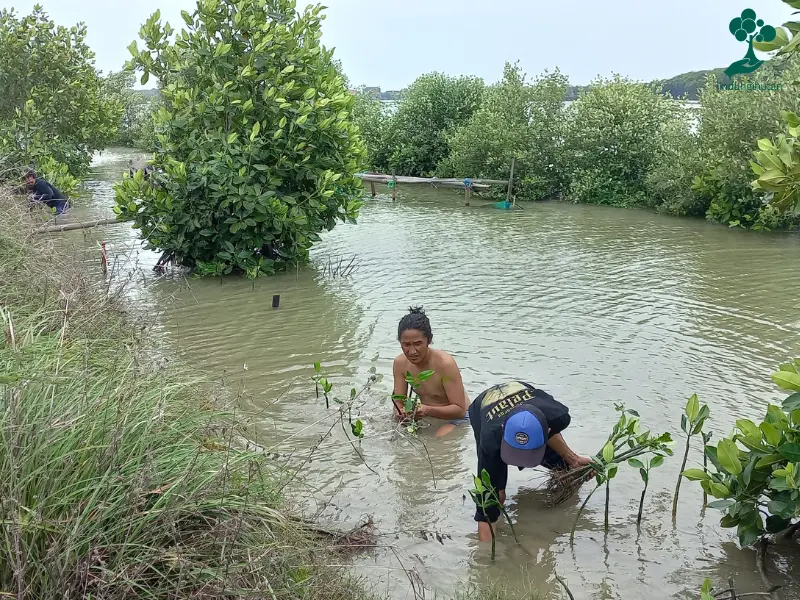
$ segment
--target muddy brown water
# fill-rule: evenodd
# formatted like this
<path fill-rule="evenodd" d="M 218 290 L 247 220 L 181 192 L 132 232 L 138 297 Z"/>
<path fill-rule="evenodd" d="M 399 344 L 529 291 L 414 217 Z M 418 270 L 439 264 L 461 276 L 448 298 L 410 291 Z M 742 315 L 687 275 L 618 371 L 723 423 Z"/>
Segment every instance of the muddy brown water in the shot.
<path fill-rule="evenodd" d="M 355 258 L 358 268 L 345 280 L 306 269 L 253 283 L 238 278 L 187 281 L 174 277 L 158 281 L 150 270 L 158 257 L 139 249 L 135 232 L 125 225 L 66 235 L 84 245 L 88 261 L 97 268 L 99 241 L 106 240 L 111 262 L 122 272 L 137 270 L 128 289 L 136 306 L 162 309 L 158 321 L 167 344 L 189 362 L 245 391 L 243 401 L 257 424 L 254 434 L 296 467 L 332 424 L 322 400 L 315 398 L 312 363 L 320 360 L 341 398 L 376 376 L 358 411 L 368 434 L 359 447 L 375 475 L 366 468 L 338 427 L 317 449 L 288 494 L 328 524 L 344 528 L 371 514 L 380 531 L 381 548 L 357 561 L 357 567 L 380 592 L 399 598 L 414 598 L 405 569 L 426 586 L 426 597 L 450 592 L 459 584 L 497 579 L 512 589 L 538 589 L 547 598 L 563 598 L 552 572 L 564 576 L 576 598 L 619 599 L 697 597 L 705 576 L 721 583 L 734 576 L 740 592 L 763 590 L 752 551 L 738 549 L 732 531 L 720 529 L 718 510 L 701 517 L 699 486 L 684 482 L 676 527 L 670 522 L 671 496 L 679 467 L 677 456 L 653 473 L 641 531 L 634 524 L 641 483 L 637 471 L 623 468 L 612 484 L 611 533 L 603 534 L 603 498 L 597 493 L 581 519 L 573 548 L 568 534 L 579 503 L 591 489 L 556 509 L 543 506 L 543 473 L 511 470 L 507 497 L 523 547 L 515 546 L 507 527 L 500 526 L 496 562 L 489 561 L 489 546 L 478 544 L 467 493 L 476 464 L 474 440 L 468 424 L 443 439 L 433 439 L 431 426 L 420 433 L 430 455 L 430 464 L 419 444 L 392 433 L 389 400 L 397 323 L 409 305 L 424 305 L 432 320 L 435 346 L 454 354 L 471 398 L 492 384 L 519 377 L 541 387 L 569 406 L 574 420 L 564 435 L 571 446 L 583 454 L 598 452 L 615 421 L 614 402 L 638 409 L 647 428 L 680 436 L 680 415 L 687 398 L 694 392 L 712 408 L 711 428 L 719 435 L 729 431 L 738 417 L 759 418 L 769 402 L 783 399 L 768 377 L 781 361 L 800 355 L 800 236 L 744 232 L 700 221 L 661 217 L 650 212 L 556 203 L 531 204 L 516 212 L 465 206 L 459 195 L 409 186 L 400 188 L 394 204 L 384 188 L 376 199 L 367 198 L 358 226 L 338 225 L 312 252 L 316 266 Z M 71 218 L 107 217 L 113 196 L 111 184 L 134 153 L 120 149 L 97 156 L 87 196 Z M 774 582 L 790 586 L 783 598 L 800 598 L 791 578 L 800 565 L 796 551 L 769 555 Z M 271 308 L 272 294 L 281 294 L 280 309 Z M 702 460 L 696 444 L 690 459 Z"/>

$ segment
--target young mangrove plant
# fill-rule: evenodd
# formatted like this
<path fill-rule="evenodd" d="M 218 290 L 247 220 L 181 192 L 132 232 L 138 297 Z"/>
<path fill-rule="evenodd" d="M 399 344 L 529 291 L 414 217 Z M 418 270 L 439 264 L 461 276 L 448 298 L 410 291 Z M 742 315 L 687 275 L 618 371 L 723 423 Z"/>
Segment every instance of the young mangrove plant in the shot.
<path fill-rule="evenodd" d="M 497 507 L 501 511 L 509 525 L 515 540 L 515 542 L 519 543 L 512 521 L 506 510 L 505 506 L 500 502 L 499 496 L 491 481 L 490 476 L 486 469 L 483 469 L 479 477 L 474 475 L 473 479 L 475 488 L 469 491 L 471 496 L 478 507 L 487 518 L 487 523 L 490 529 L 492 545 L 491 548 L 491 559 L 495 561 L 495 531 L 490 520 L 487 512 L 490 508 Z"/>
<path fill-rule="evenodd" d="M 434 375 L 434 370 L 421 371 L 416 377 L 409 370 L 406 374 L 405 379 L 409 387 L 409 391 L 408 395 L 398 394 L 392 396 L 392 400 L 398 413 L 401 412 L 396 402 L 401 402 L 403 406 L 403 412 L 406 416 L 410 415 L 410 422 L 407 426 L 407 431 L 412 434 L 416 434 L 418 430 L 418 426 L 416 418 L 417 411 L 420 401 L 418 391 L 420 386 Z"/>
<path fill-rule="evenodd" d="M 649 483 L 651 469 L 661 466 L 664 462 L 664 455 L 658 454 L 648 461 L 643 461 L 636 458 L 629 459 L 628 464 L 633 467 L 638 469 L 644 485 L 640 500 L 637 517 L 637 525 L 641 524 L 644 502 Z"/>
<path fill-rule="evenodd" d="M 710 415 L 710 411 L 707 405 L 700 406 L 697 395 L 693 394 L 688 401 L 684 413 L 681 418 L 681 429 L 686 435 L 686 442 L 684 455 L 676 486 L 675 492 L 673 500 L 672 515 L 673 521 L 676 519 L 679 495 L 682 480 L 683 476 L 681 475 L 686 468 L 690 447 L 691 438 L 696 435 L 702 433 L 703 425 Z"/>
<path fill-rule="evenodd" d="M 355 451 L 370 470 L 375 471 L 367 464 L 363 455 L 350 438 L 344 424 L 345 416 L 350 428 L 350 433 L 359 440 L 365 437 L 364 422 L 360 418 L 353 419 L 353 411 L 355 404 L 362 394 L 375 380 L 375 376 L 370 377 L 366 385 L 359 393 L 355 388 L 351 388 L 348 400 L 342 400 L 334 396 L 330 396 L 334 386 L 327 377 L 323 376 L 321 362 L 315 362 L 313 366 L 315 373 L 312 379 L 315 383 L 316 398 L 319 398 L 321 389 L 328 410 L 332 401 L 338 406 L 338 417 L 331 429 L 332 430 L 336 423 L 341 423 L 345 435 Z"/>
<path fill-rule="evenodd" d="M 681 475 L 691 481 L 700 481 L 704 491 L 716 499 L 708 507 L 722 510 L 721 527 L 736 528 L 741 547 L 758 546 L 762 567 L 767 543 L 790 539 L 800 528 L 800 358 L 791 363 L 781 365 L 780 370 L 772 374 L 773 381 L 782 389 L 792 392 L 780 406 L 769 404 L 763 420 L 757 424 L 747 419 L 739 419 L 731 435 L 720 440 L 716 446 L 708 445 L 705 450 L 709 465 L 708 469 L 687 469 Z"/>
<path fill-rule="evenodd" d="M 673 453 L 669 445 L 673 440 L 668 432 L 655 437 L 648 431 L 641 433 L 639 414 L 633 410 L 625 409 L 624 405 L 615 405 L 615 409 L 621 414 L 602 450 L 592 458 L 592 464 L 576 469 L 552 471 L 548 486 L 548 504 L 553 505 L 563 502 L 574 494 L 590 476 L 594 471 L 596 484 L 579 509 L 570 533 L 570 541 L 573 542 L 576 528 L 581 515 L 592 496 L 604 485 L 606 486 L 604 529 L 608 532 L 609 524 L 610 494 L 609 483 L 617 474 L 620 465 L 642 456 L 655 455 L 662 458 Z"/>

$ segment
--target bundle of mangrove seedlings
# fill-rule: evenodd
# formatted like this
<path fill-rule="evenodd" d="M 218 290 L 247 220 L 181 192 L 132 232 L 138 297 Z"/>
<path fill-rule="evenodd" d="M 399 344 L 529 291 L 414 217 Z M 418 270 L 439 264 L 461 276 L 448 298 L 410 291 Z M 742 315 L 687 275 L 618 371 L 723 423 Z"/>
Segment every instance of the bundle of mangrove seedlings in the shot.
<path fill-rule="evenodd" d="M 150 359 L 156 349 L 146 333 L 96 285 L 63 239 L 31 235 L 32 220 L 12 197 L 0 195 L 0 417 L 0 596 L 20 598 L 106 598 L 311 598 L 352 600 L 362 594 L 342 570 L 324 565 L 331 560 L 326 550 L 284 515 L 286 511 L 271 475 L 268 457 L 243 447 L 243 424 L 223 392 L 173 366 L 166 367 Z"/>
<path fill-rule="evenodd" d="M 672 441 L 669 432 L 655 437 L 649 431 L 641 432 L 639 414 L 633 410 L 626 409 L 621 404 L 615 407 L 620 416 L 601 451 L 592 457 L 592 464 L 575 469 L 568 468 L 551 470 L 546 485 L 546 503 L 550 506 L 561 504 L 574 496 L 583 485 L 594 477 L 600 483 L 615 476 L 619 465 L 627 463 L 644 470 L 645 464 L 640 459 L 646 455 L 671 455 L 672 451 L 667 445 Z M 659 460 L 651 466 L 658 466 Z"/>

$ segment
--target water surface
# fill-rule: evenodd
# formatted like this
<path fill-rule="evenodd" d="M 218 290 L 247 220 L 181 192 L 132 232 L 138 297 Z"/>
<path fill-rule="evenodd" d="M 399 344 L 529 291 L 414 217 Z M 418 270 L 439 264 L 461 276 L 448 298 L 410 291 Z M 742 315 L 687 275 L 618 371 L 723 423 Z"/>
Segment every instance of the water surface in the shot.
<path fill-rule="evenodd" d="M 797 236 L 733 230 L 706 222 L 657 216 L 649 212 L 557 203 L 532 204 L 513 212 L 464 205 L 458 194 L 401 186 L 395 203 L 383 188 L 376 199 L 367 198 L 358 226 L 338 225 L 312 252 L 316 266 L 354 259 L 359 267 L 345 280 L 309 268 L 254 283 L 238 279 L 157 281 L 150 269 L 158 256 L 138 249 L 135 232 L 124 224 L 70 236 L 86 244 L 88 262 L 97 263 L 97 243 L 104 239 L 121 272 L 135 271 L 131 295 L 136 305 L 163 310 L 159 320 L 169 344 L 191 362 L 242 390 L 246 407 L 258 424 L 252 436 L 290 456 L 289 464 L 298 465 L 331 427 L 330 413 L 314 392 L 312 362 L 320 360 L 341 398 L 376 375 L 359 411 L 368 435 L 359 445 L 370 472 L 337 427 L 316 449 L 289 494 L 307 510 L 343 527 L 371 514 L 383 534 L 380 549 L 358 563 L 379 591 L 413 599 L 403 567 L 416 572 L 430 596 L 462 582 L 490 577 L 515 588 L 533 587 L 554 598 L 562 597 L 552 576 L 554 569 L 567 580 L 576 598 L 669 598 L 696 595 L 705 576 L 721 582 L 734 575 L 741 592 L 762 590 L 751 550 L 738 550 L 731 531 L 720 530 L 716 510 L 701 518 L 699 487 L 684 483 L 677 528 L 668 515 L 680 460 L 672 459 L 653 474 L 641 532 L 634 525 L 641 483 L 637 472 L 625 468 L 612 483 L 612 532 L 603 535 L 603 498 L 593 498 L 581 520 L 573 548 L 567 537 L 579 503 L 590 488 L 565 505 L 547 509 L 542 503 L 542 472 L 510 472 L 509 507 L 524 547 L 516 547 L 506 527 L 501 526 L 497 561 L 490 563 L 488 547 L 477 544 L 470 500 L 464 500 L 476 465 L 474 440 L 468 425 L 443 440 L 433 440 L 431 427 L 420 432 L 436 474 L 435 486 L 424 448 L 393 432 L 390 416 L 391 364 L 398 351 L 396 325 L 410 305 L 424 305 L 433 324 L 435 346 L 454 354 L 471 398 L 495 383 L 518 377 L 543 388 L 570 407 L 573 420 L 564 437 L 579 453 L 598 452 L 616 419 L 615 401 L 639 411 L 647 427 L 679 436 L 680 413 L 693 392 L 710 405 L 717 439 L 740 417 L 756 418 L 783 396 L 768 379 L 779 363 L 800 354 L 800 242 Z M 86 204 L 73 212 L 80 217 L 107 216 L 113 197 L 110 183 L 124 168 L 130 152 L 109 152 L 98 157 Z M 775 568 L 787 574 L 799 566 L 796 553 L 772 556 Z M 280 309 L 271 309 L 272 294 L 281 294 Z M 442 534 L 442 542 L 422 534 L 422 530 Z M 701 459 L 696 446 L 691 460 Z"/>

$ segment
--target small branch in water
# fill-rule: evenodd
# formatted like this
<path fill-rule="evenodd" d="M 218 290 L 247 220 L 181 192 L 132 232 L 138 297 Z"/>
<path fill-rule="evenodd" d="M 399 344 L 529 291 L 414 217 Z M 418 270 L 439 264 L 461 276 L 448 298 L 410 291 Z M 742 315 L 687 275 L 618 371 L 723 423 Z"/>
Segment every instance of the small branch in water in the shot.
<path fill-rule="evenodd" d="M 556 572 L 555 574 L 555 578 L 564 589 L 570 599 L 571 600 L 575 600 L 574 597 L 566 583 Z"/>
<path fill-rule="evenodd" d="M 769 543 L 766 537 L 762 537 L 757 546 L 756 562 L 759 574 L 765 586 L 770 589 L 769 595 L 773 600 L 777 600 L 778 597 L 776 593 L 777 587 L 772 585 L 767 574 L 766 563 L 766 554 Z"/>

